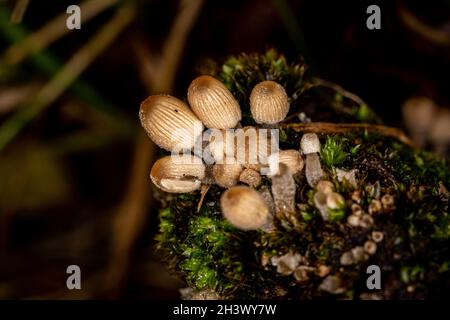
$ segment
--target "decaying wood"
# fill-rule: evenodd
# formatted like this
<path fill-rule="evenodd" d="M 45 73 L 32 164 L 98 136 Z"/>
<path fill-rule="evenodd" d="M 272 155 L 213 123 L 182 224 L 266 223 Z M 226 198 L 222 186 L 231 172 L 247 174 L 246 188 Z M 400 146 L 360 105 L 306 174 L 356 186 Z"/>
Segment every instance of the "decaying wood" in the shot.
<path fill-rule="evenodd" d="M 405 144 L 409 146 L 414 147 L 413 143 L 401 129 L 380 125 L 361 123 L 352 124 L 344 123 L 337 123 L 317 122 L 312 123 L 304 123 L 284 124 L 280 127 L 293 129 L 295 132 L 325 134 L 339 133 L 343 133 L 359 131 L 367 131 L 373 133 L 377 133 L 385 136 L 394 138 Z"/>

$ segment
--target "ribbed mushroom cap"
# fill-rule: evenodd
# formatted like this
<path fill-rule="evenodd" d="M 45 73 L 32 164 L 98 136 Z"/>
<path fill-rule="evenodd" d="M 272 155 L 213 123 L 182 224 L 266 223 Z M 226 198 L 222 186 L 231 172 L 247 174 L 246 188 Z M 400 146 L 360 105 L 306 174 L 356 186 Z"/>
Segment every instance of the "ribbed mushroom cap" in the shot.
<path fill-rule="evenodd" d="M 243 169 L 242 165 L 235 163 L 229 164 L 226 163 L 222 164 L 215 164 L 213 167 L 213 176 L 216 184 L 224 188 L 228 188 L 236 185 L 239 179 L 241 173 Z"/>
<path fill-rule="evenodd" d="M 150 177 L 153 183 L 159 188 L 164 191 L 172 193 L 180 193 L 191 192 L 200 188 L 201 184 L 201 180 L 205 177 L 205 167 L 200 158 L 190 155 L 183 156 L 166 156 L 156 161 L 152 167 Z"/>
<path fill-rule="evenodd" d="M 230 92 L 221 81 L 207 75 L 202 75 L 193 80 L 188 89 L 188 100 L 191 107 L 194 112 L 202 121 L 206 127 L 210 128 L 221 129 L 234 128 L 241 119 L 241 111 L 238 103 Z"/>
<path fill-rule="evenodd" d="M 413 97 L 405 101 L 402 106 L 402 111 L 405 123 L 408 129 L 412 131 L 425 132 L 433 125 L 433 121 L 437 110 L 438 109 L 433 100 L 426 97 Z"/>
<path fill-rule="evenodd" d="M 175 149 L 191 149 L 194 145 L 197 138 L 202 133 L 203 127 L 201 122 L 189 108 L 185 103 L 178 99 L 169 95 L 152 95 L 142 102 L 139 114 L 142 126 L 145 130 L 152 141 L 162 148 L 171 151 Z"/>
<path fill-rule="evenodd" d="M 243 230 L 254 230 L 263 226 L 267 219 L 269 212 L 268 206 L 261 194 L 250 187 L 244 186 L 233 186 L 222 194 L 220 202 L 223 215 L 228 221 L 236 227 Z"/>
<path fill-rule="evenodd" d="M 300 145 L 301 143 L 301 149 L 303 153 L 304 154 L 319 153 L 320 151 L 321 145 L 318 137 L 317 134 L 313 133 L 306 133 L 302 136 L 301 140 Z"/>
<path fill-rule="evenodd" d="M 325 194 L 329 194 L 333 192 L 335 188 L 333 183 L 330 181 L 324 180 L 322 180 L 318 182 L 316 186 L 316 190 Z"/>
<path fill-rule="evenodd" d="M 223 130 L 221 136 L 218 135 L 210 138 L 209 149 L 216 162 L 223 163 L 227 157 L 234 159 L 245 167 L 259 170 L 260 164 L 267 164 L 267 157 L 278 150 L 277 140 L 271 136 L 268 132 L 261 131 L 257 128 L 249 126 L 233 130 Z"/>
<path fill-rule="evenodd" d="M 239 179 L 241 182 L 245 183 L 254 188 L 261 184 L 262 179 L 260 173 L 257 171 L 253 169 L 249 168 L 245 168 L 241 173 Z"/>
<path fill-rule="evenodd" d="M 287 95 L 283 87 L 275 81 L 263 81 L 256 85 L 253 89 L 250 96 L 250 105 L 252 116 L 257 123 L 274 124 L 283 120 L 286 116 L 289 110 L 289 103 Z"/>
<path fill-rule="evenodd" d="M 279 170 L 279 164 L 282 163 L 287 166 L 291 174 L 295 175 L 303 169 L 304 163 L 303 159 L 299 151 L 291 149 L 287 150 L 281 150 L 277 153 L 272 155 L 268 158 L 271 174 L 277 174 Z"/>

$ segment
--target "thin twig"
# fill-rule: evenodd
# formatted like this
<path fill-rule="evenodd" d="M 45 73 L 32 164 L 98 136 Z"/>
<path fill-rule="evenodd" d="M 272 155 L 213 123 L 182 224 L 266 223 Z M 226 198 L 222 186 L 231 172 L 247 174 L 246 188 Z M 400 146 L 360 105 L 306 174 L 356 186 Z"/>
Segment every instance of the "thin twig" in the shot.
<path fill-rule="evenodd" d="M 203 3 L 203 0 L 183 0 L 180 5 L 180 16 L 176 19 L 162 51 L 162 67 L 164 70 L 162 79 L 154 83 L 154 91 L 157 92 L 171 89 L 181 58 L 183 48 L 185 47 L 185 43 L 187 39 L 188 30 L 190 30 Z"/>
<path fill-rule="evenodd" d="M 437 45 L 446 46 L 450 46 L 450 35 L 446 32 L 436 29 L 428 25 L 423 22 L 412 13 L 407 7 L 403 1 L 398 1 L 398 12 L 401 20 L 406 27 L 415 33 L 418 34 L 429 41 Z"/>
<path fill-rule="evenodd" d="M 120 205 L 112 225 L 114 238 L 113 243 L 114 252 L 111 257 L 110 265 L 105 278 L 105 287 L 110 287 L 113 296 L 119 294 L 128 268 L 128 263 L 132 248 L 143 226 L 145 219 L 150 187 L 148 173 L 155 147 L 149 140 L 147 136 L 141 130 L 136 142 L 132 165 L 132 170 L 126 193 Z M 145 84 L 150 89 L 150 93 L 165 92 L 171 91 L 182 52 L 190 30 L 202 5 L 203 0 L 184 0 L 181 4 L 180 11 L 177 16 L 164 46 L 162 58 L 158 61 L 162 64 L 150 70 L 158 70 L 157 77 L 144 77 L 144 79 L 156 79 L 150 83 Z"/>
<path fill-rule="evenodd" d="M 17 86 L 5 87 L 0 87 L 0 116 L 11 112 L 20 106 L 25 104 L 32 99 L 42 86 L 42 84 L 37 82 L 33 82 L 29 84 Z"/>
<path fill-rule="evenodd" d="M 108 268 L 105 275 L 104 282 L 105 291 L 110 293 L 111 297 L 116 297 L 119 293 L 123 285 L 124 277 L 128 268 L 128 263 L 132 248 L 141 229 L 144 226 L 146 209 L 150 196 L 150 189 L 148 185 L 149 178 L 148 176 L 149 166 L 155 151 L 155 145 L 151 143 L 146 135 L 142 133 L 138 134 L 132 158 L 130 177 L 126 187 L 126 193 L 120 203 L 116 214 L 112 223 L 112 251 Z"/>
<path fill-rule="evenodd" d="M 157 83 L 157 78 L 161 72 L 160 73 L 161 63 L 161 57 L 152 52 L 148 44 L 148 40 L 145 36 L 137 35 L 131 41 L 132 51 L 135 57 L 137 69 L 138 74 L 141 81 L 144 85 L 146 89 L 149 93 L 153 91 L 154 84 Z"/>
<path fill-rule="evenodd" d="M 28 6 L 30 1 L 31 0 L 17 0 L 16 3 L 16 4 L 11 15 L 11 17 L 10 21 L 12 24 L 16 24 L 21 22 Z"/>
<path fill-rule="evenodd" d="M 67 13 L 63 13 L 49 22 L 41 28 L 22 41 L 10 47 L 5 53 L 4 57 L 0 61 L 9 65 L 18 64 L 31 54 L 34 54 L 40 51 L 70 31 L 66 26 Z M 82 23 L 86 22 L 100 13 L 118 2 L 118 0 L 104 0 L 100 1 L 96 0 L 87 0 L 80 4 L 81 16 L 81 21 Z"/>
<path fill-rule="evenodd" d="M 413 142 L 408 138 L 404 132 L 397 128 L 390 127 L 382 125 L 369 124 L 363 123 L 352 124 L 340 123 L 335 123 L 316 122 L 310 123 L 302 124 L 304 123 L 285 124 L 281 126 L 285 128 L 290 128 L 298 132 L 319 133 L 331 134 L 332 133 L 342 133 L 358 131 L 368 131 L 390 137 L 394 138 L 407 145 L 414 147 Z"/>
<path fill-rule="evenodd" d="M 211 184 L 206 184 L 208 185 L 202 185 L 201 190 L 201 196 L 199 201 L 197 205 L 197 213 L 199 213 L 203 204 L 205 197 L 211 186 Z"/>
<path fill-rule="evenodd" d="M 326 87 L 332 89 L 340 94 L 344 97 L 349 99 L 353 101 L 359 105 L 367 105 L 367 103 L 358 96 L 346 90 L 342 87 L 332 82 L 322 79 L 318 78 L 314 78 L 314 82 L 313 86 L 319 86 Z"/>
<path fill-rule="evenodd" d="M 20 130 L 37 115 L 57 99 L 73 82 L 113 41 L 120 32 L 131 22 L 134 15 L 134 7 L 125 4 L 110 21 L 82 48 L 78 51 L 56 75 L 53 79 L 44 86 L 38 93 L 36 97 L 30 105 L 20 109 L 12 116 L 4 122 L 0 129 L 0 150 L 13 139 Z"/>

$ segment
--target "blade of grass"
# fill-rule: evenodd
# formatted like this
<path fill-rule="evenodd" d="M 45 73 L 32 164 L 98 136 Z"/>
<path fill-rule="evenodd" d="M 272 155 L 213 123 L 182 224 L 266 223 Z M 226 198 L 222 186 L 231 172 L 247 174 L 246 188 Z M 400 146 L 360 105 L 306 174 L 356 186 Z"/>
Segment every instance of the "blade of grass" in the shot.
<path fill-rule="evenodd" d="M 133 126 L 128 122 L 123 120 L 126 118 L 123 113 L 118 110 L 112 103 L 97 93 L 93 87 L 82 79 L 78 78 L 73 83 L 70 88 L 74 95 L 78 96 L 83 101 L 107 115 L 115 122 L 117 129 L 121 131 L 126 135 L 131 135 L 135 131 Z M 63 64 L 57 57 L 46 50 L 34 54 L 30 56 L 31 62 L 37 70 L 49 76 L 53 76 L 62 68 Z M 10 25 L 8 20 L 9 12 L 5 7 L 0 6 L 0 32 L 8 41 L 13 42 L 21 41 L 29 33 L 23 25 Z M 7 72 L 8 66 L 4 65 L 0 65 L 0 78 L 7 78 L 7 75 L 1 73 Z"/>
<path fill-rule="evenodd" d="M 12 24 L 16 24 L 21 22 L 22 20 L 29 3 L 30 0 L 17 0 L 15 6 L 11 15 L 11 20 L 10 20 Z"/>
<path fill-rule="evenodd" d="M 0 150 L 4 148 L 18 133 L 18 132 L 36 116 L 58 98 L 74 81 L 92 62 L 96 58 L 109 46 L 120 32 L 131 22 L 135 12 L 133 7 L 129 5 L 124 5 L 117 13 L 96 35 L 68 61 L 66 65 L 54 76 L 50 82 L 43 87 L 31 104 L 20 109 L 12 116 L 4 122 L 0 129 Z"/>
<path fill-rule="evenodd" d="M 50 152 L 56 156 L 63 156 L 72 153 L 76 153 L 82 151 L 99 149 L 109 144 L 114 143 L 118 141 L 118 139 L 110 135 L 103 132 L 94 132 L 90 129 L 76 132 L 65 136 L 53 141 L 47 146 Z"/>
<path fill-rule="evenodd" d="M 295 49 L 297 53 L 302 55 L 305 60 L 305 62 L 309 65 L 309 69 L 315 72 L 317 69 L 311 56 L 304 36 L 301 28 L 293 11 L 289 6 L 286 0 L 271 0 L 272 4 L 275 9 L 278 13 L 282 21 Z"/>
<path fill-rule="evenodd" d="M 413 12 L 409 10 L 404 0 L 402 0 L 397 2 L 398 9 L 398 13 L 401 21 L 407 28 L 436 45 L 443 46 L 450 46 L 450 37 L 448 32 L 433 27 L 420 20 L 419 18 L 415 16 Z"/>
<path fill-rule="evenodd" d="M 38 30 L 19 42 L 10 47 L 6 52 L 2 60 L 3 60 L 8 64 L 18 64 L 31 54 L 39 52 L 44 48 L 70 31 L 66 26 L 67 13 L 64 13 L 55 18 Z M 104 0 L 100 1 L 96 0 L 87 0 L 80 4 L 81 18 L 82 23 L 86 22 L 100 13 L 118 2 L 118 0 Z"/>
<path fill-rule="evenodd" d="M 141 129 L 136 141 L 130 175 L 125 194 L 118 206 L 117 213 L 112 223 L 113 247 L 114 248 L 104 282 L 105 288 L 109 288 L 112 296 L 116 297 L 122 288 L 127 271 L 131 250 L 145 223 L 147 205 L 149 198 L 149 187 L 148 172 L 156 146 L 152 143 Z M 154 79 L 150 83 L 146 83 L 146 87 L 150 89 L 150 93 L 163 92 L 171 92 L 176 73 L 189 33 L 203 4 L 203 0 L 182 0 L 180 4 L 180 8 L 167 39 L 164 44 L 162 58 L 156 61 L 162 64 L 152 69 L 159 70 L 157 77 L 143 77 L 147 79 Z M 136 65 L 140 68 L 141 64 L 138 60 Z"/>

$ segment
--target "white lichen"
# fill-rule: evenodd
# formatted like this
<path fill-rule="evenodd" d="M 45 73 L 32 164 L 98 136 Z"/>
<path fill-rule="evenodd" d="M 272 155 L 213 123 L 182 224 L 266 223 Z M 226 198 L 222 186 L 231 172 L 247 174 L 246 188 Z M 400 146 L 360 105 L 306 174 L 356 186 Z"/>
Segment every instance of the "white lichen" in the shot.
<path fill-rule="evenodd" d="M 356 176 L 357 171 L 358 170 L 354 169 L 347 171 L 337 168 L 336 171 L 336 176 L 339 182 L 346 182 L 356 189 L 358 186 Z"/>
<path fill-rule="evenodd" d="M 322 282 L 319 287 L 320 290 L 333 294 L 339 294 L 343 293 L 347 290 L 345 284 L 340 277 L 339 277 L 335 275 L 328 275 Z"/>

